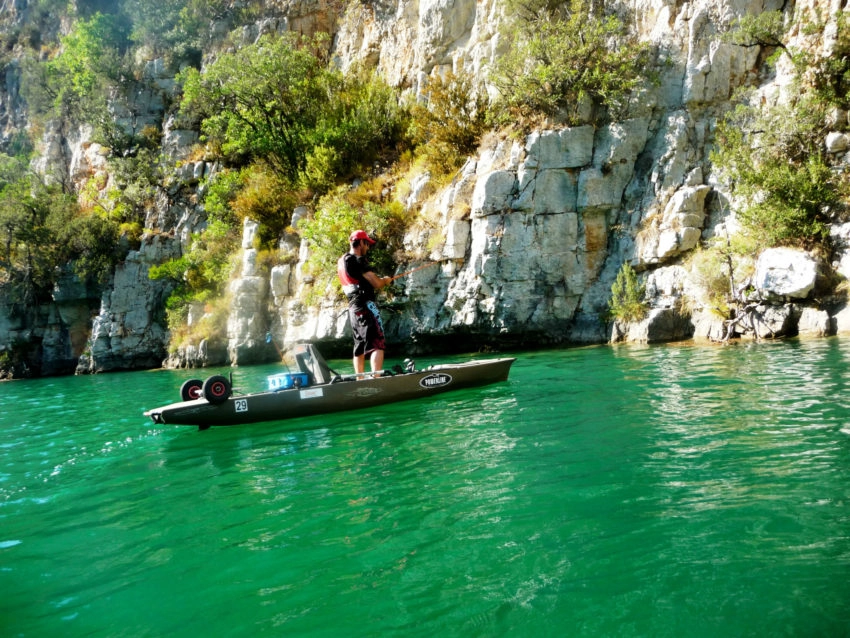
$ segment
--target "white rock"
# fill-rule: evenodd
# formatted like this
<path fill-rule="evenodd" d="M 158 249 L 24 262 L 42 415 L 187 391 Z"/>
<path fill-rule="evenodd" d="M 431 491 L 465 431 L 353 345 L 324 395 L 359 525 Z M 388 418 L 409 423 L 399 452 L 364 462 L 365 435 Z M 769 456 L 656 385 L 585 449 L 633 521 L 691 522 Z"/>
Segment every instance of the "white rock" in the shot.
<path fill-rule="evenodd" d="M 241 273 L 242 277 L 252 277 L 256 275 L 256 264 L 258 253 L 257 249 L 251 248 L 243 249 L 242 262 L 242 268 Z"/>
<path fill-rule="evenodd" d="M 289 296 L 290 292 L 290 283 L 291 267 L 288 263 L 272 267 L 270 275 L 270 284 L 271 290 L 275 298 L 275 304 L 280 306 L 283 299 Z"/>
<path fill-rule="evenodd" d="M 311 215 L 310 209 L 306 206 L 297 206 L 293 211 L 291 219 L 291 226 L 296 229 L 301 220 L 305 219 L 309 219 Z"/>
<path fill-rule="evenodd" d="M 771 248 L 762 252 L 757 261 L 753 283 L 759 292 L 768 296 L 788 297 L 800 299 L 806 298 L 813 289 L 815 284 L 817 272 L 817 264 L 813 258 L 803 251 L 787 248 Z"/>
<path fill-rule="evenodd" d="M 259 228 L 259 223 L 248 218 L 244 218 L 243 225 L 242 248 L 247 249 L 253 248 L 255 238 Z"/>
<path fill-rule="evenodd" d="M 832 153 L 842 153 L 846 151 L 850 148 L 850 138 L 847 134 L 836 132 L 830 132 L 826 137 L 825 143 L 827 152 Z"/>
<path fill-rule="evenodd" d="M 798 333 L 801 335 L 822 337 L 831 334 L 832 330 L 832 322 L 827 311 L 811 308 L 803 308 L 798 324 Z"/>
<path fill-rule="evenodd" d="M 620 179 L 615 179 L 611 172 L 606 175 L 598 168 L 594 167 L 580 171 L 578 182 L 577 207 L 579 212 L 588 211 L 607 211 L 621 204 L 624 185 Z"/>
<path fill-rule="evenodd" d="M 466 248 L 469 243 L 470 227 L 470 222 L 466 220 L 450 220 L 448 226 L 446 233 L 446 244 L 443 252 L 443 256 L 448 259 L 463 259 L 466 253 Z"/>
<path fill-rule="evenodd" d="M 509 210 L 516 186 L 516 174 L 511 171 L 498 170 L 480 177 L 476 182 L 472 197 L 472 216 L 485 216 Z"/>
<path fill-rule="evenodd" d="M 526 160 L 527 165 L 542 169 L 565 168 L 576 168 L 589 165 L 593 158 L 594 130 L 592 126 L 581 126 L 555 131 L 551 130 L 533 133 L 528 136 L 526 142 L 526 149 L 528 156 Z"/>
<path fill-rule="evenodd" d="M 697 246 L 700 239 L 705 218 L 705 199 L 711 188 L 706 185 L 681 187 L 668 201 L 660 218 L 655 220 L 639 233 L 636 239 L 636 255 L 638 264 L 653 264 L 666 261 Z"/>

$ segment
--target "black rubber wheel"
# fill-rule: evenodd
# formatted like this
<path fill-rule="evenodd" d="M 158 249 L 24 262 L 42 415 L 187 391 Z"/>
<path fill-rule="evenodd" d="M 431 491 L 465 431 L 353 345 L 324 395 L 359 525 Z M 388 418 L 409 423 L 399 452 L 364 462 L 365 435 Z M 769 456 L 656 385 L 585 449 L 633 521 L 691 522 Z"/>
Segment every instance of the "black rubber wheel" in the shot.
<path fill-rule="evenodd" d="M 199 379 L 189 379 L 183 383 L 180 389 L 180 395 L 183 401 L 188 401 L 200 398 L 203 396 L 203 381 Z"/>
<path fill-rule="evenodd" d="M 209 403 L 216 404 L 220 404 L 227 400 L 231 393 L 231 386 L 229 381 L 226 377 L 219 375 L 214 375 L 205 380 L 203 384 L 203 396 Z"/>

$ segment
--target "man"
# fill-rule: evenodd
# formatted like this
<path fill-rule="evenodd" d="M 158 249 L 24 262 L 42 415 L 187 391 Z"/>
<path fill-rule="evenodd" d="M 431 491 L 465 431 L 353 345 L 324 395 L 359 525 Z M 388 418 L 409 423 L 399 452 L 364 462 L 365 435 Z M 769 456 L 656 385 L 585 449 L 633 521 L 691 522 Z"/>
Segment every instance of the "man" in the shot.
<path fill-rule="evenodd" d="M 353 364 L 356 373 L 361 374 L 365 372 L 365 359 L 368 354 L 372 373 L 383 369 L 385 342 L 383 327 L 376 301 L 375 291 L 387 286 L 392 281 L 392 277 L 380 277 L 375 274 L 368 262 L 367 253 L 376 242 L 364 230 L 356 230 L 349 235 L 350 250 L 338 259 L 338 276 L 349 303 L 349 317 L 354 337 Z"/>

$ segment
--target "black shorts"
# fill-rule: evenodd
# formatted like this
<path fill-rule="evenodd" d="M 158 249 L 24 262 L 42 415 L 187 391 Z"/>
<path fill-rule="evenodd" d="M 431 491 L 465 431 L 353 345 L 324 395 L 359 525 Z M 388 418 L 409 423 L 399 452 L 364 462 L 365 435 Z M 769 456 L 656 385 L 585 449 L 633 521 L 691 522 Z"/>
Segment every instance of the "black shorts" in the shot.
<path fill-rule="evenodd" d="M 349 307 L 349 316 L 354 338 L 354 347 L 353 352 L 354 356 L 367 355 L 376 350 L 385 350 L 385 338 L 381 319 L 377 306 L 374 302 L 368 302 L 366 306 Z"/>

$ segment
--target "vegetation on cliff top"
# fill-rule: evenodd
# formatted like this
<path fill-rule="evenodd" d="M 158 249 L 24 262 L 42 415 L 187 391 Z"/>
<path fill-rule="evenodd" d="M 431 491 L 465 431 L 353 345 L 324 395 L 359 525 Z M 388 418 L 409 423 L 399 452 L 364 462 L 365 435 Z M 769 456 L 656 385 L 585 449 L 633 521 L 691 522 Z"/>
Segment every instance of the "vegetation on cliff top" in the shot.
<path fill-rule="evenodd" d="M 831 113 L 848 109 L 850 98 L 850 29 L 846 28 L 847 17 L 841 14 L 832 56 L 817 56 L 806 50 L 795 50 L 782 43 L 788 27 L 779 12 L 767 12 L 755 17 L 746 17 L 730 35 L 730 40 L 744 47 L 756 43 L 775 48 L 774 62 L 783 55 L 788 57 L 796 73 L 793 98 L 772 105 L 752 104 L 747 90 L 737 97 L 739 102 L 720 124 L 717 136 L 719 143 L 712 157 L 715 169 L 729 184 L 738 217 L 746 233 L 756 241 L 758 249 L 773 246 L 794 246 L 829 252 L 829 223 L 842 220 L 850 201 L 850 179 L 845 172 L 835 170 L 830 166 L 824 141 L 831 128 L 837 125 Z M 816 17 L 802 22 L 804 30 L 823 30 Z"/>
<path fill-rule="evenodd" d="M 648 43 L 638 41 L 624 17 L 588 0 L 570 0 L 566 2 L 552 2 L 548 0 L 512 0 L 509 4 L 509 20 L 502 34 L 511 42 L 507 52 L 498 59 L 490 79 L 499 91 L 499 97 L 492 112 L 495 125 L 507 125 L 518 121 L 526 127 L 540 120 L 541 115 L 571 125 L 602 117 L 617 120 L 627 116 L 630 102 L 639 91 L 657 79 L 652 69 L 654 52 Z"/>

